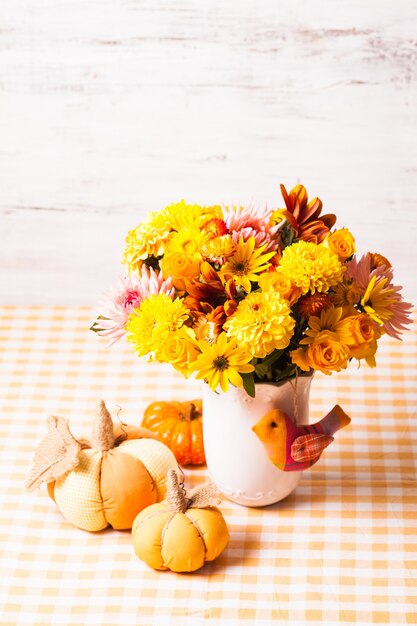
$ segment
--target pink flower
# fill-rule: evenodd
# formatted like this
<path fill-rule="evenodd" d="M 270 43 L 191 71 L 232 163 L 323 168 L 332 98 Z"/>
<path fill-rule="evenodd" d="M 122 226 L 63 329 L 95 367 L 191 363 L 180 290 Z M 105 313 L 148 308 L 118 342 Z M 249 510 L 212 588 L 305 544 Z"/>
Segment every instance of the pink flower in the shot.
<path fill-rule="evenodd" d="M 283 223 L 277 224 L 272 224 L 271 219 L 271 211 L 266 207 L 262 209 L 251 206 L 248 207 L 234 206 L 223 208 L 224 220 L 228 229 L 231 233 L 234 240 L 237 244 L 242 237 L 246 243 L 249 238 L 254 236 L 257 248 L 267 243 L 266 252 L 276 251 L 280 245 L 280 236 L 278 231 Z"/>
<path fill-rule="evenodd" d="M 368 253 L 361 257 L 359 261 L 354 257 L 346 264 L 347 270 L 344 278 L 349 278 L 353 280 L 362 297 L 364 295 L 373 276 L 379 276 L 387 278 L 390 283 L 393 279 L 393 271 L 391 266 L 380 265 L 372 270 L 371 257 Z"/>
<path fill-rule="evenodd" d="M 140 276 L 133 274 L 128 277 L 119 280 L 119 287 L 107 299 L 103 305 L 103 311 L 93 326 L 93 328 L 99 335 L 107 337 L 110 339 L 108 346 L 112 345 L 122 337 L 126 332 L 125 328 L 130 315 L 134 310 L 139 308 L 142 301 L 149 296 L 164 293 L 173 300 L 175 295 L 175 289 L 172 284 L 172 278 L 164 279 L 161 271 L 158 275 L 153 269 L 143 264 Z"/>
<path fill-rule="evenodd" d="M 393 271 L 391 267 L 386 265 L 381 265 L 372 270 L 372 257 L 368 253 L 358 261 L 352 259 L 347 265 L 347 276 L 353 280 L 361 294 L 361 305 L 363 309 L 374 321 L 378 323 L 389 336 L 400 339 L 400 333 L 407 329 L 406 325 L 411 324 L 413 320 L 410 316 L 412 311 L 412 304 L 405 302 L 400 292 L 403 287 L 393 285 Z"/>

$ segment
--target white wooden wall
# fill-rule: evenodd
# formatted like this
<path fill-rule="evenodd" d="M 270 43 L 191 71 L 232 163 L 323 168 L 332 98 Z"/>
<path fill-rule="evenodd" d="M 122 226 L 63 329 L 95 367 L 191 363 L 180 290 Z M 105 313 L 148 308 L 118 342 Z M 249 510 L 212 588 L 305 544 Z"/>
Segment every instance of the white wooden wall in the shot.
<path fill-rule="evenodd" d="M 338 225 L 351 227 L 361 251 L 374 250 L 389 256 L 396 268 L 397 282 L 406 283 L 405 295 L 417 302 L 417 80 L 417 2 L 412 0 L 179 0 L 0 0 L 0 304 L 94 304 L 123 270 L 119 262 L 127 229 L 135 226 L 147 212 L 182 198 L 198 202 L 254 202 L 282 206 L 278 184 L 304 183 L 312 195 L 320 195 L 327 209 L 340 215 Z"/>

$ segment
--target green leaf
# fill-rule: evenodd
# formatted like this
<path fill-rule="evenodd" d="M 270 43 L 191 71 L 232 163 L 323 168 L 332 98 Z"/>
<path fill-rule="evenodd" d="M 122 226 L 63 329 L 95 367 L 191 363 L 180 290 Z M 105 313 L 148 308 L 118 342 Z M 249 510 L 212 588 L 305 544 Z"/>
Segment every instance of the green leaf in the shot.
<path fill-rule="evenodd" d="M 280 358 L 284 351 L 283 349 L 279 350 L 277 350 L 279 349 L 275 350 L 266 357 L 263 360 L 263 362 L 269 364 L 267 365 L 271 365 L 274 363 Z"/>
<path fill-rule="evenodd" d="M 243 373 L 239 375 L 241 375 L 243 382 L 243 386 L 246 392 L 250 397 L 254 398 L 255 396 L 255 384 L 253 374 L 249 373 Z"/>
<path fill-rule="evenodd" d="M 262 378 L 266 376 L 270 370 L 271 366 L 280 358 L 284 351 L 285 350 L 275 350 L 263 359 L 256 364 L 255 368 L 255 372 L 258 377 Z"/>
<path fill-rule="evenodd" d="M 103 329 L 101 328 L 99 323 L 98 320 L 105 320 L 110 319 L 100 315 L 99 315 L 96 320 L 89 329 L 90 330 L 94 332 L 98 332 Z"/>
<path fill-rule="evenodd" d="M 255 372 L 258 377 L 261 378 L 265 377 L 267 375 L 269 368 L 269 366 L 262 362 L 259 362 L 255 367 Z"/>
<path fill-rule="evenodd" d="M 279 371 L 278 370 L 275 374 L 274 379 L 276 382 L 280 381 L 284 379 L 291 378 L 295 373 L 296 369 L 296 365 L 293 364 L 283 370 Z"/>

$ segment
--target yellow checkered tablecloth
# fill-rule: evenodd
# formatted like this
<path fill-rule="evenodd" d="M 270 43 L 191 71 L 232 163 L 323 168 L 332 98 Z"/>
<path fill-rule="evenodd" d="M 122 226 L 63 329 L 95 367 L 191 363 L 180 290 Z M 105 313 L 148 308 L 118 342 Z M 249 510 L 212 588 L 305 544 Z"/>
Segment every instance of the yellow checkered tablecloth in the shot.
<path fill-rule="evenodd" d="M 52 412 L 69 418 L 75 435 L 88 433 L 97 398 L 102 397 L 127 423 L 138 423 L 145 405 L 155 399 L 191 398 L 199 395 L 199 383 L 184 380 L 167 368 L 138 360 L 124 342 L 110 350 L 88 328 L 95 315 L 88 308 L 5 308 L 1 309 L 1 379 L 1 486 L 0 493 L 1 539 L 0 624 L 194 626 L 205 624 L 313 624 L 417 624 L 417 503 L 415 459 L 417 448 L 417 331 L 406 333 L 403 344 L 385 337 L 379 349 L 377 370 L 353 367 L 332 377 L 316 376 L 311 395 L 311 417 L 318 420 L 337 401 L 352 417 L 352 425 L 342 432 L 317 465 L 305 474 L 297 491 L 284 501 L 264 509 L 248 509 L 224 500 L 221 507 L 230 530 L 231 542 L 221 557 L 195 574 L 181 575 L 151 570 L 134 555 L 129 532 L 104 531 L 95 535 L 77 529 L 65 521 L 42 489 L 30 495 L 23 486 L 35 446 L 45 433 L 46 416 Z M 186 470 L 186 486 L 194 486 L 206 478 L 205 468 Z"/>

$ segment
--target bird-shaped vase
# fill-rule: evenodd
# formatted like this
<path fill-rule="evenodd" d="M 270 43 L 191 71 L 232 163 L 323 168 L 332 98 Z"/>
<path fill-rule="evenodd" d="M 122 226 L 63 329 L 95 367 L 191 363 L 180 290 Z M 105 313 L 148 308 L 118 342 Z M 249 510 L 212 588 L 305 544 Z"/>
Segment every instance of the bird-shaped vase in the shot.
<path fill-rule="evenodd" d="M 280 409 L 294 421 L 297 414 L 297 426 L 309 424 L 309 398 L 312 376 L 301 376 L 296 380 L 288 380 L 280 384 L 257 383 L 254 399 L 247 395 L 244 389 L 232 387 L 225 393 L 213 392 L 207 384 L 203 384 L 203 422 L 204 442 L 208 471 L 211 479 L 222 493 L 229 499 L 241 505 L 257 507 L 270 505 L 281 500 L 290 494 L 297 486 L 302 475 L 302 471 L 284 471 L 271 462 L 263 444 L 253 429 L 262 417 L 273 409 Z"/>

